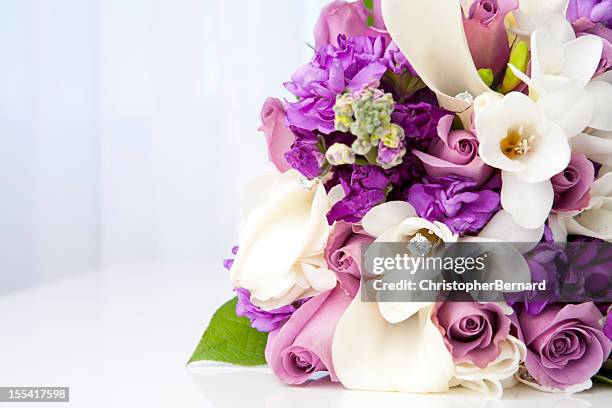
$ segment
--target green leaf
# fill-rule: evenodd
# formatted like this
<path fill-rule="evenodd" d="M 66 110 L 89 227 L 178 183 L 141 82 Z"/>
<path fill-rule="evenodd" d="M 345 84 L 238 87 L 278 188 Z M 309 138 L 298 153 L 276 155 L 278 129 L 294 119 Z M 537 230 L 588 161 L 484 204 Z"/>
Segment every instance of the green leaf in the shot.
<path fill-rule="evenodd" d="M 246 366 L 266 365 L 264 353 L 267 341 L 268 333 L 260 332 L 250 326 L 250 321 L 245 317 L 238 317 L 235 311 L 237 302 L 237 297 L 223 304 L 214 314 L 209 324 L 188 363 L 199 361 L 214 361 Z"/>
<path fill-rule="evenodd" d="M 373 10 L 374 6 L 373 4 L 373 0 L 363 0 L 364 5 L 367 9 L 372 10 Z"/>
<path fill-rule="evenodd" d="M 607 384 L 608 385 L 612 385 L 612 370 L 603 368 L 593 377 L 593 380 L 595 380 L 601 383 Z"/>
<path fill-rule="evenodd" d="M 494 74 L 492 70 L 493 69 L 479 69 L 478 72 L 479 75 L 485 84 L 489 87 L 492 85 L 494 78 Z"/>

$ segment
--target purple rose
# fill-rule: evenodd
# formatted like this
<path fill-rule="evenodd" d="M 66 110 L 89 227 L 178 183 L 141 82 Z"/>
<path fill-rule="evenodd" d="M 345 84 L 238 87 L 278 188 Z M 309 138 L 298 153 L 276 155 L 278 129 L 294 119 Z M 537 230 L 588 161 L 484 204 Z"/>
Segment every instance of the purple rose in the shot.
<path fill-rule="evenodd" d="M 500 343 L 507 339 L 510 332 L 511 320 L 497 303 L 460 302 L 446 302 L 437 304 L 432 315 L 432 319 L 439 328 L 446 344 L 455 362 L 471 362 L 480 368 L 484 368 L 501 354 Z"/>
<path fill-rule="evenodd" d="M 461 130 L 451 130 L 454 115 L 447 115 L 440 119 L 437 128 L 437 137 L 431 143 L 426 152 L 415 150 L 412 153 L 419 158 L 423 163 L 425 170 L 430 177 L 436 178 L 454 174 L 469 178 L 475 180 L 479 186 L 491 176 L 493 169 L 484 163 L 478 155 L 478 140 L 476 136 L 470 132 Z"/>
<path fill-rule="evenodd" d="M 518 8 L 519 4 L 519 0 L 475 0 L 470 7 L 467 18 L 464 18 L 464 26 L 469 48 L 475 64 L 478 69 L 485 68 L 492 69 L 495 75 L 499 74 L 505 68 L 510 56 L 510 47 L 504 23 L 505 16 L 511 11 Z"/>
<path fill-rule="evenodd" d="M 288 150 L 295 139 L 295 135 L 291 131 L 285 124 L 285 109 L 282 102 L 278 99 L 274 98 L 267 98 L 263 106 L 260 114 L 262 125 L 258 130 L 265 134 L 268 150 L 268 154 L 269 158 L 279 171 L 283 172 L 291 168 L 285 159 L 284 154 Z"/>
<path fill-rule="evenodd" d="M 289 319 L 282 327 L 270 333 L 265 352 L 266 361 L 276 376 L 286 384 L 302 384 L 315 372 L 328 371 L 332 381 L 338 381 L 334 371 L 331 352 L 333 335 L 338 321 L 352 300 L 339 286 L 335 289 L 318 295 L 304 303 Z"/>
<path fill-rule="evenodd" d="M 323 169 L 325 162 L 325 156 L 321 149 L 318 136 L 313 132 L 295 128 L 293 130 L 296 136 L 296 139 L 291 146 L 290 150 L 285 153 L 285 159 L 290 166 L 298 171 L 307 178 L 312 179 L 320 175 Z"/>
<path fill-rule="evenodd" d="M 500 209 L 500 196 L 498 192 L 477 187 L 477 182 L 458 176 L 448 176 L 425 183 L 412 185 L 408 191 L 406 199 L 415 209 L 420 217 L 433 221 L 439 221 L 444 223 L 454 232 L 458 234 L 472 233 L 477 234 L 488 222 L 494 213 Z"/>
<path fill-rule="evenodd" d="M 373 242 L 374 238 L 365 233 L 361 227 L 340 221 L 334 225 L 331 231 L 325 248 L 324 255 L 326 261 L 329 268 L 335 272 L 341 287 L 351 296 L 355 296 L 359 289 L 361 274 L 361 264 L 362 246 Z"/>
<path fill-rule="evenodd" d="M 328 222 L 330 225 L 337 221 L 343 221 L 351 223 L 357 222 L 373 207 L 385 201 L 387 189 L 390 185 L 390 181 L 381 168 L 373 165 L 354 165 L 346 168 L 353 170 L 349 172 L 347 171 L 338 170 L 340 183 L 344 191 L 345 195 L 343 199 L 335 204 L 330 210 L 327 216 Z"/>
<path fill-rule="evenodd" d="M 362 36 L 373 36 L 380 35 L 381 31 L 368 26 L 368 18 L 371 13 L 365 6 L 363 1 L 348 2 L 341 0 L 335 0 L 322 9 L 314 29 L 315 47 L 319 48 L 320 46 L 330 44 L 336 46 L 338 45 L 337 38 L 341 33 L 347 37 Z"/>
<path fill-rule="evenodd" d="M 591 186 L 595 179 L 595 171 L 592 162 L 588 160 L 584 154 L 573 152 L 571 156 L 570 162 L 565 170 L 552 177 L 551 181 L 554 189 L 554 196 L 553 211 L 564 211 L 581 210 L 588 206 L 590 199 L 589 191 Z"/>
<path fill-rule="evenodd" d="M 603 333 L 601 323 L 602 315 L 593 302 L 578 304 L 571 304 L 563 306 L 556 304 L 549 305 L 537 316 L 528 315 L 524 310 L 519 310 L 518 317 L 522 340 L 528 348 L 525 362 L 528 373 L 542 385 L 563 390 L 569 387 L 583 383 L 595 375 L 609 355 L 612 348 L 612 342 Z"/>
<path fill-rule="evenodd" d="M 397 104 L 391 116 L 392 122 L 402 127 L 407 138 L 422 139 L 429 139 L 434 138 L 437 134 L 437 129 L 439 125 L 439 121 L 450 112 L 443 109 L 425 102 L 411 104 Z"/>

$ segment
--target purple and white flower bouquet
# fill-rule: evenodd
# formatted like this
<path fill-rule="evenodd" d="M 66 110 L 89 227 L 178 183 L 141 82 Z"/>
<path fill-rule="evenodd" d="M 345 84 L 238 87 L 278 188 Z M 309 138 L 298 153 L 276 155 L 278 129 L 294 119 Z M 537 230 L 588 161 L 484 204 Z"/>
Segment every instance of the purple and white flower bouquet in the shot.
<path fill-rule="evenodd" d="M 279 172 L 255 179 L 245 191 L 239 243 L 225 264 L 237 296 L 217 310 L 190 361 L 212 360 L 241 365 L 268 365 L 281 382 L 296 385 L 321 378 L 320 371 L 349 389 L 414 392 L 443 392 L 459 385 L 496 398 L 519 381 L 547 392 L 577 392 L 592 387 L 592 377 L 610 383 L 605 367 L 612 348 L 612 269 L 585 267 L 597 259 L 606 264 L 612 229 L 612 0 L 360 0 L 353 2 L 335 0 L 323 9 L 316 25 L 313 57 L 283 85 L 294 96 L 286 100 L 268 98 L 260 114 L 270 159 Z M 523 243 L 517 251 L 534 281 L 549 279 L 559 263 L 570 264 L 550 299 L 536 299 L 525 293 L 515 293 L 504 302 L 467 301 L 395 302 L 364 301 L 365 247 L 383 242 L 413 244 L 429 250 L 439 244 L 493 242 Z M 584 301 L 560 301 L 569 288 L 585 296 Z M 593 253 L 593 243 L 608 252 Z"/>

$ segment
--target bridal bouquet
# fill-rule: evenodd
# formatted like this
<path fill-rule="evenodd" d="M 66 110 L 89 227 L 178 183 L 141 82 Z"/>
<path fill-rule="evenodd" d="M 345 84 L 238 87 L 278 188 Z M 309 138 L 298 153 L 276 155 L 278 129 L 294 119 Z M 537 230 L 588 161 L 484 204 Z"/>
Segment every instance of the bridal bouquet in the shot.
<path fill-rule="evenodd" d="M 352 3 L 336 0 L 324 8 L 316 25 L 313 57 L 284 84 L 291 96 L 284 100 L 269 98 L 260 112 L 269 155 L 278 172 L 255 179 L 246 189 L 239 243 L 225 264 L 237 296 L 217 310 L 190 361 L 208 360 L 243 365 L 266 365 L 285 384 L 300 384 L 326 376 L 350 389 L 416 392 L 443 392 L 458 385 L 497 397 L 519 381 L 547 392 L 577 392 L 591 387 L 593 377 L 610 382 L 605 366 L 612 350 L 611 268 L 574 268 L 562 278 L 590 298 L 580 302 L 543 301 L 516 294 L 506 302 L 380 302 L 363 300 L 364 249 L 376 243 L 406 243 L 427 251 L 441 243 L 482 242 L 517 242 L 518 255 L 532 253 L 526 261 L 532 280 L 541 280 L 554 264 L 572 259 L 612 258 L 611 253 L 563 251 L 564 245 L 612 242 L 612 14 L 611 0 L 361 0 Z"/>

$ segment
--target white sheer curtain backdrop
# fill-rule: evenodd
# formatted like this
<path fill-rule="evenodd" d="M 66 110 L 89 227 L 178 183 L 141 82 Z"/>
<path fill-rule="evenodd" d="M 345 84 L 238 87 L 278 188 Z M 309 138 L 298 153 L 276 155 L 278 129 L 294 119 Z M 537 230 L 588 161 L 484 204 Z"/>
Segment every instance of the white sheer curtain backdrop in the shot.
<path fill-rule="evenodd" d="M 235 242 L 240 193 L 247 180 L 268 168 L 263 136 L 258 132 L 260 107 L 267 96 L 288 96 L 281 84 L 311 56 L 312 29 L 323 0 L 0 0 L 0 141 L 0 293 L 70 273 L 85 272 L 102 266 L 143 261 L 219 261 Z"/>

